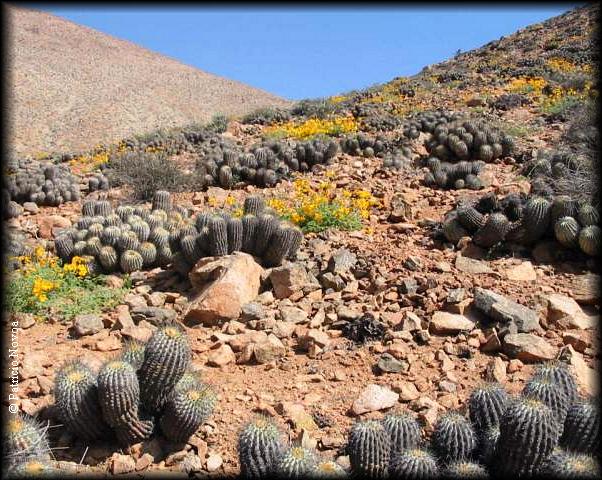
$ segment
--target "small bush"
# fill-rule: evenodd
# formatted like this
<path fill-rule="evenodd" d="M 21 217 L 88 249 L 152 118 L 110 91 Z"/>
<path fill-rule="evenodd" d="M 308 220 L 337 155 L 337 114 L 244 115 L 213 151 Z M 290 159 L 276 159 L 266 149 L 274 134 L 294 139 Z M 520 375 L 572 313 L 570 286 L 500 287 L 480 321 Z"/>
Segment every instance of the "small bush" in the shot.
<path fill-rule="evenodd" d="M 107 174 L 112 186 L 127 186 L 131 188 L 133 196 L 137 199 L 150 200 L 156 190 L 166 190 L 172 192 L 179 192 L 196 186 L 197 179 L 195 175 L 190 175 L 183 172 L 182 168 L 178 165 L 163 152 L 124 152 L 111 158 Z"/>
<path fill-rule="evenodd" d="M 206 128 L 217 133 L 224 133 L 227 129 L 229 121 L 225 115 L 221 113 L 216 113 L 208 124 Z"/>
<path fill-rule="evenodd" d="M 324 119 L 331 115 L 339 113 L 342 108 L 341 104 L 337 102 L 333 102 L 328 99 L 304 99 L 295 104 L 291 110 L 292 115 L 297 116 L 302 116 L 310 118 Z"/>
<path fill-rule="evenodd" d="M 51 314 L 57 315 L 68 321 L 77 315 L 95 313 L 112 308 L 121 302 L 129 287 L 111 288 L 106 285 L 104 276 L 91 276 L 82 257 L 74 257 L 70 263 L 62 265 L 60 260 L 47 252 L 42 247 L 38 247 L 31 256 L 23 256 L 15 258 L 19 265 L 18 269 L 8 275 L 6 286 L 6 300 L 8 311 L 16 313 L 30 313 L 41 317 Z"/>
<path fill-rule="evenodd" d="M 275 107 L 264 107 L 254 110 L 242 118 L 242 123 L 247 124 L 272 125 L 290 120 L 290 112 L 286 109 Z"/>
<path fill-rule="evenodd" d="M 357 131 L 358 127 L 356 120 L 351 117 L 340 117 L 331 119 L 317 119 L 313 118 L 301 123 L 291 122 L 275 127 L 268 128 L 266 133 L 273 138 L 277 138 L 290 137 L 298 139 L 307 139 L 322 135 L 334 136 Z"/>

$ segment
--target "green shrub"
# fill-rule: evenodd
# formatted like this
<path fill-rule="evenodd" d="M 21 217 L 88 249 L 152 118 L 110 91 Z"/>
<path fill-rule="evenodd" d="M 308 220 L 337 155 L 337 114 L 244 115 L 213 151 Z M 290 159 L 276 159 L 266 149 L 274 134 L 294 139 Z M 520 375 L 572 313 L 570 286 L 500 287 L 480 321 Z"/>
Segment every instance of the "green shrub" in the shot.
<path fill-rule="evenodd" d="M 211 120 L 207 125 L 208 129 L 217 133 L 222 133 L 226 131 L 228 126 L 229 120 L 223 113 L 218 113 L 213 116 Z"/>

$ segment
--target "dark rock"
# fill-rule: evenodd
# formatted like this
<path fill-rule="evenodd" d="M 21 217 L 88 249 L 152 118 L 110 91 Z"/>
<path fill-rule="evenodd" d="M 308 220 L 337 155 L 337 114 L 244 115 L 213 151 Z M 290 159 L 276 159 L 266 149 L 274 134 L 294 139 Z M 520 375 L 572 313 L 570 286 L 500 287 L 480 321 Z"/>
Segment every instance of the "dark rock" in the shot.
<path fill-rule="evenodd" d="M 474 292 L 473 306 L 479 311 L 505 326 L 509 324 L 515 324 L 519 333 L 525 333 L 533 331 L 542 331 L 539 321 L 538 314 L 534 311 L 490 290 L 488 290 L 477 287 Z"/>
<path fill-rule="evenodd" d="M 158 326 L 175 319 L 177 315 L 174 310 L 160 307 L 150 307 L 139 307 L 133 308 L 130 312 L 133 321 L 137 324 L 141 321 L 144 320 L 156 326 Z"/>

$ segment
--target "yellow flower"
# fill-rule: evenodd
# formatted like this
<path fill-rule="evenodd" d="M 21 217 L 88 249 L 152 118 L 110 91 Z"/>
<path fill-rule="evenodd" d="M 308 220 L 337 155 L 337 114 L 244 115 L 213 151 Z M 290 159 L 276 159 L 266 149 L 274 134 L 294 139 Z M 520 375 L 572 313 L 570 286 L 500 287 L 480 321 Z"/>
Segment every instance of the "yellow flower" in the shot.
<path fill-rule="evenodd" d="M 34 281 L 32 288 L 32 293 L 40 302 L 44 302 L 48 300 L 47 293 L 51 291 L 57 287 L 56 283 L 37 277 Z"/>

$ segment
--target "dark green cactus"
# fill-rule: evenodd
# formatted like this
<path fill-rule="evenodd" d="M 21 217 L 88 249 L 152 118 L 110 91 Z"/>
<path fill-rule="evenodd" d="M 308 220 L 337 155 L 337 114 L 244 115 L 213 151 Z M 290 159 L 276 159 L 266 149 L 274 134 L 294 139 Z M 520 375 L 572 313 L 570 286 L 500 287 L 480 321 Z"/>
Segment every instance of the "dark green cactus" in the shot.
<path fill-rule="evenodd" d="M 320 460 L 314 467 L 310 473 L 309 472 L 308 478 L 315 479 L 345 478 L 348 476 L 346 471 L 338 464 L 334 461 L 330 460 Z"/>
<path fill-rule="evenodd" d="M 352 427 L 349 433 L 347 450 L 349 454 L 351 467 L 354 474 L 368 478 L 378 479 L 386 477 L 391 451 L 391 440 L 388 432 L 382 423 L 374 420 L 358 421 Z"/>
<path fill-rule="evenodd" d="M 487 144 L 485 144 L 480 146 L 478 153 L 478 158 L 486 162 L 490 162 L 493 160 L 494 156 L 494 152 L 492 146 Z"/>
<path fill-rule="evenodd" d="M 64 261 L 68 261 L 72 257 L 74 249 L 74 245 L 73 241 L 71 237 L 66 235 L 61 235 L 56 237 L 54 242 L 55 248 L 56 253 L 59 258 Z"/>
<path fill-rule="evenodd" d="M 104 422 L 98 398 L 97 377 L 86 365 L 79 361 L 74 361 L 66 364 L 60 368 L 55 377 L 54 396 L 59 415 L 65 426 L 75 435 L 87 441 L 93 441 L 110 436 L 109 426 Z"/>
<path fill-rule="evenodd" d="M 519 237 L 519 241 L 525 245 L 529 245 L 535 242 L 541 238 L 547 230 L 550 219 L 550 215 L 551 205 L 549 201 L 542 197 L 531 197 L 526 203 L 523 210 L 523 214 L 522 231 Z"/>
<path fill-rule="evenodd" d="M 113 211 L 110 202 L 106 200 L 100 200 L 96 202 L 94 209 L 94 215 L 106 217 L 110 215 Z"/>
<path fill-rule="evenodd" d="M 488 472 L 484 466 L 470 461 L 460 461 L 449 464 L 444 473 L 445 478 L 460 479 L 468 478 L 483 479 L 489 478 Z"/>
<path fill-rule="evenodd" d="M 211 218 L 211 214 L 207 212 L 200 212 L 195 219 L 195 226 L 198 232 L 202 231 L 204 227 L 208 226 L 210 218 Z"/>
<path fill-rule="evenodd" d="M 254 251 L 254 256 L 262 257 L 267 249 L 271 236 L 278 227 L 279 221 L 275 216 L 263 213 L 257 219 L 255 234 Z"/>
<path fill-rule="evenodd" d="M 577 213 L 577 206 L 576 202 L 566 195 L 559 195 L 554 198 L 551 205 L 550 216 L 550 223 L 554 226 L 556 222 L 560 219 L 564 217 L 576 217 Z"/>
<path fill-rule="evenodd" d="M 433 177 L 434 175 L 435 182 L 440 188 L 444 188 L 447 186 L 448 180 L 448 176 L 446 172 L 441 169 L 434 171 L 433 173 Z"/>
<path fill-rule="evenodd" d="M 116 247 L 119 239 L 121 235 L 121 229 L 118 227 L 108 227 L 103 230 L 100 238 L 103 244 L 107 246 Z"/>
<path fill-rule="evenodd" d="M 172 204 L 171 195 L 168 191 L 164 191 L 160 190 L 155 192 L 153 196 L 152 203 L 152 210 L 162 210 L 169 213 L 172 209 Z"/>
<path fill-rule="evenodd" d="M 598 225 L 600 219 L 598 211 L 596 208 L 589 204 L 584 204 L 580 206 L 577 214 L 577 218 L 581 226 L 583 227 L 591 225 Z"/>
<path fill-rule="evenodd" d="M 431 479 L 437 477 L 439 473 L 439 469 L 435 458 L 429 451 L 422 449 L 416 448 L 402 451 L 392 457 L 389 467 L 389 475 L 391 478 L 418 479 Z"/>
<path fill-rule="evenodd" d="M 90 236 L 101 237 L 104 227 L 102 224 L 98 223 L 94 223 L 89 226 L 88 231 L 88 232 Z"/>
<path fill-rule="evenodd" d="M 188 367 L 191 359 L 191 351 L 186 334 L 182 328 L 175 323 L 160 325 L 146 345 L 144 360 L 139 372 L 141 398 L 143 405 L 152 414 L 160 412 L 171 392 Z"/>
<path fill-rule="evenodd" d="M 457 461 L 470 459 L 477 446 L 477 437 L 469 421 L 463 416 L 455 412 L 450 412 L 439 417 L 435 425 L 431 441 L 434 450 L 439 459 L 446 463 Z"/>
<path fill-rule="evenodd" d="M 600 443 L 600 421 L 599 406 L 593 400 L 578 400 L 573 403 L 569 409 L 565 420 L 563 433 L 559 444 L 564 448 L 571 451 L 588 454 L 594 454 L 599 451 Z"/>
<path fill-rule="evenodd" d="M 141 256 L 143 260 L 143 267 L 148 267 L 153 265 L 156 260 L 157 256 L 157 249 L 153 243 L 149 242 L 142 242 L 139 246 L 137 251 Z"/>
<path fill-rule="evenodd" d="M 234 183 L 232 173 L 232 169 L 227 165 L 222 165 L 219 170 L 218 177 L 220 186 L 227 189 L 231 188 Z"/>
<path fill-rule="evenodd" d="M 547 380 L 561 389 L 567 397 L 569 406 L 573 404 L 578 398 L 578 387 L 575 379 L 569 369 L 567 364 L 561 361 L 553 360 L 537 366 L 531 378 L 539 380 Z"/>
<path fill-rule="evenodd" d="M 465 181 L 462 179 L 457 179 L 454 183 L 454 188 L 457 189 L 461 189 L 465 188 Z"/>
<path fill-rule="evenodd" d="M 238 436 L 238 454 L 242 478 L 269 478 L 276 474 L 275 469 L 279 458 L 286 448 L 283 441 L 283 436 L 275 422 L 266 416 L 258 416 L 243 427 Z"/>
<path fill-rule="evenodd" d="M 202 256 L 202 252 L 197 244 L 197 235 L 186 235 L 180 240 L 180 244 L 181 250 L 184 256 L 189 263 L 194 265 Z"/>
<path fill-rule="evenodd" d="M 91 237 L 86 241 L 86 245 L 85 252 L 86 254 L 95 257 L 100 257 L 100 252 L 103 247 L 100 238 L 96 237 Z"/>
<path fill-rule="evenodd" d="M 523 397 L 528 398 L 534 398 L 542 402 L 552 410 L 555 416 L 557 421 L 562 428 L 570 404 L 569 399 L 559 386 L 549 378 L 531 378 L 525 385 L 522 392 Z"/>
<path fill-rule="evenodd" d="M 308 477 L 316 465 L 318 460 L 316 454 L 312 451 L 306 448 L 299 446 L 292 446 L 284 451 L 277 460 L 276 473 L 276 478 L 289 479 L 300 479 Z"/>
<path fill-rule="evenodd" d="M 523 214 L 523 207 L 521 197 L 517 194 L 509 194 L 502 200 L 503 206 L 503 211 L 509 220 L 513 222 L 517 221 L 521 219 Z"/>
<path fill-rule="evenodd" d="M 135 339 L 131 339 L 126 341 L 122 350 L 119 358 L 124 361 L 130 363 L 137 372 L 140 368 L 144 359 L 145 343 Z"/>
<path fill-rule="evenodd" d="M 420 426 L 414 417 L 406 413 L 392 413 L 386 415 L 382 421 L 385 430 L 390 434 L 391 454 L 407 449 L 416 448 L 420 445 L 422 438 L 422 432 Z"/>
<path fill-rule="evenodd" d="M 491 428 L 499 424 L 500 418 L 505 410 L 509 400 L 509 396 L 503 386 L 496 382 L 489 382 L 483 384 L 472 391 L 468 401 L 468 405 L 469 417 L 477 434 L 481 436 Z"/>
<path fill-rule="evenodd" d="M 153 421 L 143 421 L 139 418 L 138 411 L 140 399 L 140 390 L 135 368 L 129 362 L 120 360 L 110 360 L 101 369 L 98 376 L 98 396 L 104 419 L 114 430 L 119 441 L 123 446 L 127 446 L 150 437 L 153 430 Z"/>
<path fill-rule="evenodd" d="M 458 220 L 462 226 L 470 233 L 472 233 L 476 231 L 485 225 L 486 221 L 486 217 L 479 212 L 471 205 L 461 204 L 463 205 L 459 205 L 456 211 Z"/>
<path fill-rule="evenodd" d="M 227 223 L 225 219 L 219 216 L 213 216 L 209 223 L 209 251 L 212 256 L 223 256 L 228 254 L 228 246 Z"/>
<path fill-rule="evenodd" d="M 256 216 L 252 214 L 247 214 L 242 217 L 243 230 L 243 234 L 242 251 L 253 254 L 255 247 L 255 236 L 257 224 L 258 220 Z"/>
<path fill-rule="evenodd" d="M 217 397 L 209 385 L 198 384 L 194 383 L 187 388 L 177 388 L 170 397 L 167 402 L 159 422 L 162 432 L 169 441 L 176 443 L 186 442 L 200 427 L 210 416 L 217 401 Z"/>
<path fill-rule="evenodd" d="M 273 267 L 281 265 L 282 261 L 291 253 L 294 253 L 293 248 L 299 243 L 299 239 L 303 236 L 302 231 L 293 225 L 284 223 L 279 226 L 273 234 L 268 247 L 265 252 L 264 259 L 264 264 L 268 267 Z"/>
<path fill-rule="evenodd" d="M 579 246 L 583 252 L 590 256 L 595 257 L 599 256 L 602 249 L 602 230 L 596 225 L 590 225 L 581 229 L 578 240 Z"/>
<path fill-rule="evenodd" d="M 459 220 L 456 212 L 454 212 L 445 218 L 442 224 L 442 229 L 443 233 L 447 240 L 455 246 L 461 238 L 465 237 L 470 236 L 469 232 L 463 227 Z"/>
<path fill-rule="evenodd" d="M 117 214 L 113 213 L 105 217 L 104 227 L 105 226 L 120 226 L 122 222 L 120 218 Z"/>
<path fill-rule="evenodd" d="M 510 223 L 507 218 L 503 213 L 496 212 L 489 215 L 486 220 L 485 225 L 477 230 L 473 236 L 473 242 L 477 245 L 485 248 L 489 248 L 504 240 L 511 227 Z"/>
<path fill-rule="evenodd" d="M 534 475 L 557 444 L 560 436 L 560 427 L 552 410 L 541 401 L 531 398 L 519 398 L 511 401 L 500 420 L 500 432 L 492 462 L 496 467 L 496 471 L 499 475 L 514 476 L 525 476 Z"/>
<path fill-rule="evenodd" d="M 539 475 L 552 478 L 561 479 L 591 479 L 600 478 L 600 466 L 598 461 L 594 456 L 586 454 L 564 451 L 558 447 L 546 460 L 544 464 L 538 472 Z"/>
<path fill-rule="evenodd" d="M 96 207 L 96 200 L 87 200 L 83 202 L 82 207 L 82 215 L 85 217 L 91 217 L 95 215 Z"/>
<path fill-rule="evenodd" d="M 120 205 L 115 209 L 115 213 L 119 216 L 122 222 L 125 222 L 129 216 L 133 214 L 133 207 L 132 207 L 128 205 Z"/>
<path fill-rule="evenodd" d="M 478 199 L 475 207 L 477 211 L 483 214 L 490 213 L 500 210 L 501 205 L 499 200 L 494 192 L 489 192 Z"/>
<path fill-rule="evenodd" d="M 154 244 L 158 250 L 162 248 L 169 247 L 169 233 L 166 229 L 162 227 L 158 227 L 150 233 L 148 241 Z"/>
<path fill-rule="evenodd" d="M 117 243 L 117 247 L 120 252 L 124 252 L 127 250 L 138 250 L 140 246 L 140 242 L 135 232 L 131 231 L 123 231 Z"/>
<path fill-rule="evenodd" d="M 165 247 L 159 248 L 158 247 L 157 252 L 156 264 L 160 266 L 164 267 L 173 262 L 175 257 L 175 255 L 169 246 Z"/>
<path fill-rule="evenodd" d="M 40 457 L 34 457 L 36 458 L 27 459 L 8 465 L 7 471 L 3 474 L 3 478 L 12 479 L 50 478 L 48 479 L 60 478 L 62 472 L 52 464 L 53 463 L 46 458 Z"/>
<path fill-rule="evenodd" d="M 242 251 L 243 241 L 243 221 L 239 218 L 230 218 L 227 222 L 228 251 L 228 255 L 236 251 Z"/>
<path fill-rule="evenodd" d="M 138 221 L 140 222 L 131 223 L 131 227 L 132 231 L 136 233 L 140 242 L 148 241 L 150 234 L 150 228 L 148 224 L 144 221 Z"/>
<path fill-rule="evenodd" d="M 492 465 L 494 457 L 496 447 L 500 434 L 500 429 L 499 424 L 497 424 L 485 430 L 480 436 L 479 459 L 483 464 L 488 465 Z"/>

